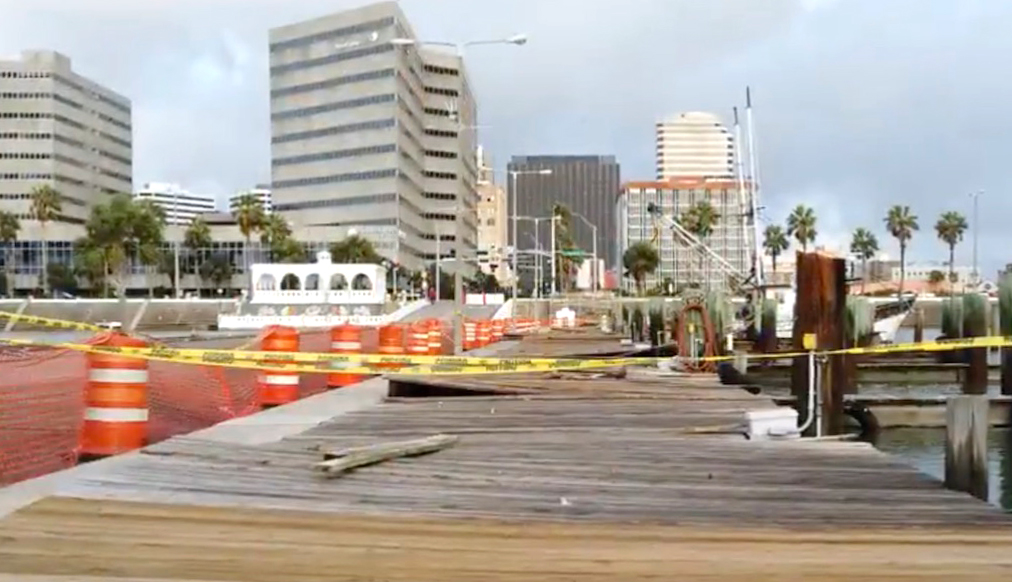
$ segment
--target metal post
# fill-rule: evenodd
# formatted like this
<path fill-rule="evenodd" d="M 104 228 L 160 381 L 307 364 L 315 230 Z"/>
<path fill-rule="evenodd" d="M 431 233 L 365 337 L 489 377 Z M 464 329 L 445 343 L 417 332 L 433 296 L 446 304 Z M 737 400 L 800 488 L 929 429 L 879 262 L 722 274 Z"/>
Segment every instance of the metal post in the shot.
<path fill-rule="evenodd" d="M 593 240 L 593 264 L 591 272 L 591 289 L 594 294 L 598 291 L 598 265 L 599 267 L 597 244 L 597 226 L 592 224 Z"/>
<path fill-rule="evenodd" d="M 556 218 L 554 213 L 551 218 L 551 253 L 550 262 L 552 273 L 551 272 L 552 279 L 551 296 L 555 295 L 557 291 L 557 280 L 558 276 L 556 265 Z"/>
<path fill-rule="evenodd" d="M 435 300 L 438 301 L 441 299 L 440 290 L 440 278 L 441 280 L 440 272 L 440 259 L 441 255 L 440 242 L 441 237 L 439 232 L 438 225 L 435 229 L 436 243 L 435 278 Z"/>
<path fill-rule="evenodd" d="M 973 197 L 973 280 L 974 286 L 979 285 L 978 256 L 978 236 L 979 232 L 978 223 L 978 199 L 982 191 L 978 191 L 970 195 Z"/>
<path fill-rule="evenodd" d="M 174 251 L 174 267 L 173 278 L 174 294 L 177 299 L 181 298 L 180 279 L 180 249 L 181 237 L 178 210 L 178 191 L 175 191 L 173 199 L 173 224 L 176 236 L 173 247 Z"/>
<path fill-rule="evenodd" d="M 535 281 L 535 295 L 537 299 L 540 299 L 542 294 L 543 276 L 543 258 L 541 252 L 542 248 L 540 243 L 539 232 L 539 227 L 540 219 L 536 218 L 534 219 L 535 231 L 535 251 L 536 249 L 535 260 L 536 260 L 534 277 Z"/>
<path fill-rule="evenodd" d="M 510 179 L 510 186 L 512 193 L 512 255 L 512 296 L 515 301 L 518 297 L 518 282 L 519 278 L 518 271 L 518 257 L 519 247 L 517 223 L 517 205 L 518 201 L 517 182 L 517 171 L 509 171 Z"/>

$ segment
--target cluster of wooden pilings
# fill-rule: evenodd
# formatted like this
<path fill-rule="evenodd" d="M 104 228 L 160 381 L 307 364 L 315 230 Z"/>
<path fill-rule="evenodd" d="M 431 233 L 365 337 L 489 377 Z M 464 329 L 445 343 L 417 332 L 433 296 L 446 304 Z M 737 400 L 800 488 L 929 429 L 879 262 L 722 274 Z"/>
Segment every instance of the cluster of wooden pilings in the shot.
<path fill-rule="evenodd" d="M 822 352 L 863 345 L 871 336 L 867 321 L 855 316 L 856 310 L 868 308 L 854 302 L 848 307 L 844 260 L 818 253 L 797 253 L 797 294 L 793 335 L 794 351 L 805 351 L 804 337 L 813 333 L 816 339 L 815 352 Z M 951 398 L 947 404 L 946 484 L 951 488 L 970 493 L 983 499 L 987 499 L 987 431 L 989 426 L 988 373 L 988 348 L 972 348 L 952 355 L 968 365 L 962 385 L 963 396 Z M 844 428 L 844 395 L 856 391 L 856 363 L 861 356 L 848 355 L 822 358 L 818 365 L 818 429 L 813 422 L 806 431 L 806 436 L 841 434 Z M 943 312 L 943 335 L 952 339 L 988 336 L 990 318 L 986 298 L 978 293 L 952 299 Z M 797 357 L 792 370 L 792 390 L 801 418 L 809 418 L 809 363 L 807 357 Z M 1012 337 L 1012 275 L 1002 281 L 999 302 L 1001 335 Z M 1002 350 L 1002 394 L 1012 395 L 1012 348 Z M 923 324 L 915 332 L 915 341 L 923 341 Z"/>

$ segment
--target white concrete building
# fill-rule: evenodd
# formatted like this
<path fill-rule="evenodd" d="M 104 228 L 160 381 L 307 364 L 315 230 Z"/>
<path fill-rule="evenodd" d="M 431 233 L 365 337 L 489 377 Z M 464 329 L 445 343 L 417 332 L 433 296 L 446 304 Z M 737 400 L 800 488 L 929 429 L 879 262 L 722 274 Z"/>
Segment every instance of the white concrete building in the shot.
<path fill-rule="evenodd" d="M 166 223 L 170 225 L 189 225 L 197 215 L 216 211 L 216 201 L 213 195 L 193 193 L 184 189 L 178 184 L 153 182 L 145 184 L 133 194 L 136 200 L 151 200 L 165 211 Z"/>
<path fill-rule="evenodd" d="M 939 262 L 935 263 L 911 263 L 906 266 L 905 271 L 905 281 L 930 281 L 932 272 L 936 271 L 942 273 L 947 279 L 949 275 L 949 266 L 947 262 Z M 956 279 L 955 283 L 958 285 L 967 285 L 973 283 L 974 279 L 972 266 L 956 265 L 953 270 Z M 900 269 L 898 265 L 891 268 L 891 281 L 900 281 Z"/>
<path fill-rule="evenodd" d="M 252 195 L 260 201 L 266 213 L 271 213 L 273 209 L 272 196 L 272 191 L 268 185 L 258 185 L 252 189 L 239 192 L 230 197 L 229 202 L 229 212 L 234 211 L 240 199 L 244 196 L 248 194 Z"/>
<path fill-rule="evenodd" d="M 735 151 L 733 134 L 724 126 L 719 117 L 711 113 L 697 112 L 687 112 L 662 120 L 656 124 L 656 167 L 658 180 L 689 177 L 694 178 L 715 178 L 730 179 L 735 177 Z"/>

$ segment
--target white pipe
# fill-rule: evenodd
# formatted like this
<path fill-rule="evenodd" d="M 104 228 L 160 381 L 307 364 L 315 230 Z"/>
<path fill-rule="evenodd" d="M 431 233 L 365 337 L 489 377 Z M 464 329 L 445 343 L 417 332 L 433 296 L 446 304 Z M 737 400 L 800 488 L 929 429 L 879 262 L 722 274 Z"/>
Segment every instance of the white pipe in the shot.
<path fill-rule="evenodd" d="M 816 402 L 816 382 L 815 351 L 809 351 L 808 356 L 808 415 L 806 420 L 798 429 L 798 433 L 803 434 L 811 425 L 814 420 L 817 413 Z"/>
<path fill-rule="evenodd" d="M 758 167 L 757 157 L 755 153 L 755 147 L 753 123 L 753 116 L 751 103 L 750 88 L 746 86 L 746 115 L 750 172 L 750 185 L 753 220 L 754 242 L 754 258 L 755 280 L 757 286 L 762 286 L 763 282 L 761 257 L 758 250 L 760 233 L 759 232 L 758 207 L 759 186 Z"/>
<path fill-rule="evenodd" d="M 738 107 L 733 107 L 734 123 L 734 134 L 735 170 L 737 177 L 739 202 L 741 217 L 741 233 L 743 245 L 739 260 L 742 267 L 750 257 L 749 255 L 748 242 L 751 238 L 748 227 L 746 207 L 749 203 L 745 193 L 744 166 L 743 153 L 741 145 L 741 130 L 738 112 Z M 755 249 L 757 253 L 759 249 Z M 751 241 L 755 243 L 758 241 Z"/>

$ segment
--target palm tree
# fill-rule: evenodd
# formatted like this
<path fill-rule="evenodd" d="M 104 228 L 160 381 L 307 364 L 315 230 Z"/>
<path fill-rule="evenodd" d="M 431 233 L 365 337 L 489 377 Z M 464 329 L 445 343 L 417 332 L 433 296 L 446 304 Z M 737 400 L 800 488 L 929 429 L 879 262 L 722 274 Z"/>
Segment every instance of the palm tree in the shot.
<path fill-rule="evenodd" d="M 4 274 L 5 282 L 4 295 L 13 296 L 14 284 L 13 255 L 14 256 L 13 248 L 20 229 L 20 223 L 16 215 L 10 212 L 0 211 L 0 242 L 4 243 L 5 247 L 4 252 Z"/>
<path fill-rule="evenodd" d="M 788 250 L 790 245 L 788 237 L 782 228 L 778 225 L 769 225 L 765 228 L 763 246 L 767 253 L 771 258 L 773 272 L 776 273 L 777 269 L 777 258 L 784 252 Z"/>
<path fill-rule="evenodd" d="M 868 278 L 867 261 L 873 257 L 879 251 L 879 244 L 875 235 L 865 228 L 858 228 L 854 231 L 850 247 L 850 251 L 861 259 L 862 267 L 862 285 L 861 289 L 862 295 L 865 291 Z"/>
<path fill-rule="evenodd" d="M 266 220 L 266 216 L 262 203 L 255 195 L 247 193 L 239 198 L 233 211 L 233 216 L 245 241 L 243 256 L 244 260 L 244 267 L 248 281 L 248 289 L 252 289 L 252 274 L 250 270 L 249 250 L 252 234 L 261 230 Z"/>
<path fill-rule="evenodd" d="M 48 240 L 46 234 L 46 225 L 57 218 L 62 212 L 62 195 L 54 188 L 46 183 L 32 188 L 30 193 L 31 201 L 31 215 L 33 219 L 39 222 L 42 235 L 42 274 L 43 296 L 49 296 L 49 289 L 47 273 L 48 269 Z"/>
<path fill-rule="evenodd" d="M 942 214 L 936 223 L 935 228 L 938 238 L 947 244 L 949 248 L 949 278 L 950 284 L 955 282 L 954 263 L 954 252 L 956 244 L 962 241 L 964 234 L 968 228 L 967 221 L 963 215 L 954 211 L 947 211 Z"/>
<path fill-rule="evenodd" d="M 329 248 L 331 258 L 334 263 L 342 263 L 349 264 L 353 263 L 370 264 L 380 264 L 383 259 L 378 253 L 370 240 L 359 235 L 351 235 L 340 241 L 332 243 Z"/>
<path fill-rule="evenodd" d="M 637 291 L 641 296 L 644 292 L 645 277 L 655 271 L 659 264 L 660 260 L 657 250 L 654 246 L 645 241 L 641 241 L 634 244 L 627 249 L 623 256 L 623 265 L 627 271 L 628 275 L 632 276 L 636 284 Z"/>
<path fill-rule="evenodd" d="M 900 282 L 897 294 L 902 295 L 905 283 L 905 259 L 907 246 L 912 237 L 913 232 L 919 230 L 918 217 L 912 214 L 909 206 L 895 205 L 889 209 L 884 221 L 890 234 L 900 243 Z"/>
<path fill-rule="evenodd" d="M 720 219 L 720 215 L 709 201 L 704 200 L 695 204 L 686 211 L 679 220 L 686 230 L 702 241 L 708 238 L 713 232 Z M 699 270 L 700 276 L 703 276 L 704 261 L 707 257 L 701 252 L 699 252 Z M 707 276 L 707 284 L 710 282 Z"/>
<path fill-rule="evenodd" d="M 801 246 L 803 252 L 807 252 L 808 245 L 814 243 L 817 233 L 816 227 L 817 219 L 812 208 L 799 204 L 792 211 L 787 220 L 787 234 L 794 237 Z"/>
<path fill-rule="evenodd" d="M 290 226 L 286 220 L 280 215 L 275 213 L 266 216 L 262 223 L 260 230 L 260 239 L 262 244 L 266 245 L 270 254 L 269 256 L 271 261 L 275 261 L 276 249 L 288 246 L 286 242 L 292 235 L 292 231 Z"/>
<path fill-rule="evenodd" d="M 558 276 L 560 285 L 560 293 L 569 291 L 571 277 L 578 264 L 578 259 L 563 251 L 570 251 L 576 246 L 573 235 L 572 226 L 572 211 L 564 204 L 556 203 L 553 207 L 552 214 L 555 224 L 555 246 L 558 257 L 557 261 L 556 272 L 553 276 Z"/>
<path fill-rule="evenodd" d="M 203 262 L 206 251 L 212 246 L 213 242 L 209 227 L 205 221 L 198 215 L 190 224 L 187 228 L 184 234 L 184 244 L 190 253 L 191 257 L 190 263 L 194 265 L 193 269 L 197 274 L 202 288 L 205 281 L 199 266 Z M 198 288 L 198 297 L 200 294 L 201 288 Z"/>

